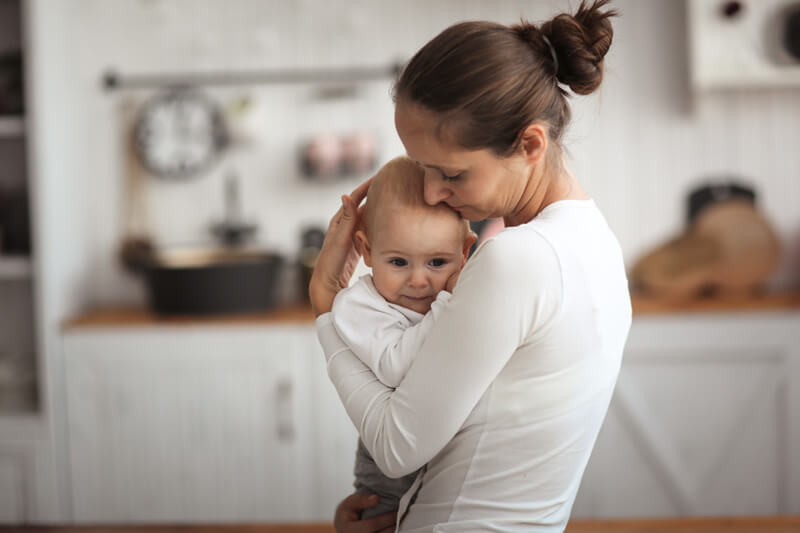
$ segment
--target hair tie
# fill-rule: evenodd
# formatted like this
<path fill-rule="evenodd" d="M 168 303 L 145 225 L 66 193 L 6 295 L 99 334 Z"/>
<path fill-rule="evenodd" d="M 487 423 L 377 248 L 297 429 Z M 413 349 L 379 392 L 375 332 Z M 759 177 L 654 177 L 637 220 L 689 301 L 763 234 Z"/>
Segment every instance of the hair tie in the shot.
<path fill-rule="evenodd" d="M 559 64 L 556 52 L 554 47 L 550 41 L 546 36 L 542 34 L 542 38 L 545 43 L 549 49 L 554 65 L 555 73 L 557 77 L 559 66 Z"/>

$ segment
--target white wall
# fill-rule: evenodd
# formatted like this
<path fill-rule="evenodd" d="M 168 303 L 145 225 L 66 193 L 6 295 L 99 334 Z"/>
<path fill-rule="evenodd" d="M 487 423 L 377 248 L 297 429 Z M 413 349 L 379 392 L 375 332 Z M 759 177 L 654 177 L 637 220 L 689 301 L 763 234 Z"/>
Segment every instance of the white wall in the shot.
<path fill-rule="evenodd" d="M 71 281 L 72 293 L 86 305 L 142 301 L 142 285 L 118 267 L 115 251 L 123 232 L 124 158 L 122 128 L 128 124 L 131 110 L 150 93 L 142 91 L 103 92 L 99 79 L 109 66 L 125 73 L 169 73 L 175 71 L 380 65 L 406 58 L 440 30 L 457 20 L 483 18 L 511 24 L 522 15 L 538 21 L 575 2 L 553 1 L 407 0 L 403 1 L 321 0 L 72 0 L 53 22 L 59 26 L 43 47 L 57 50 L 64 63 L 41 91 L 59 93 L 68 124 L 40 126 L 70 129 L 66 146 L 41 156 L 49 159 L 40 170 L 56 169 L 63 158 L 63 200 L 69 208 L 70 227 L 81 235 L 64 234 L 63 254 L 70 255 L 69 239 L 81 243 L 67 263 L 84 265 L 79 275 Z M 800 156 L 797 126 L 800 115 L 800 90 L 716 93 L 694 103 L 688 84 L 685 8 L 683 1 L 618 0 L 615 43 L 607 60 L 607 79 L 601 94 L 574 99 L 574 123 L 566 137 L 576 173 L 598 202 L 619 237 L 629 264 L 641 253 L 682 229 L 686 192 L 704 178 L 729 174 L 756 185 L 763 206 L 789 250 L 775 284 L 800 285 Z M 243 177 L 245 213 L 259 219 L 261 243 L 290 255 L 296 253 L 301 229 L 306 224 L 325 225 L 342 192 L 350 190 L 358 180 L 315 185 L 300 178 L 296 158 L 297 145 L 308 133 L 369 128 L 379 131 L 383 160 L 403 151 L 393 128 L 389 81 L 365 84 L 360 99 L 325 102 L 313 99 L 313 86 L 243 88 L 210 91 L 223 102 L 247 92 L 257 100 L 258 147 L 221 163 L 210 175 L 184 185 L 148 180 L 146 202 L 150 227 L 162 244 L 207 242 L 207 226 L 222 213 L 222 176 L 235 165 Z"/>

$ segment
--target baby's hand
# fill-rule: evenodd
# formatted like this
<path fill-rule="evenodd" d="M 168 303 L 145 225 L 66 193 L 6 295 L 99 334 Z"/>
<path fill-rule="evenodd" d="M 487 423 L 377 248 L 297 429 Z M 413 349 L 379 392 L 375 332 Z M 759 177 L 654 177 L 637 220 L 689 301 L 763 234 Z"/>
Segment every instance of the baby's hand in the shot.
<path fill-rule="evenodd" d="M 460 272 L 460 268 L 459 270 L 453 273 L 448 279 L 445 286 L 445 290 L 452 293 L 455 285 L 456 285 Z"/>
<path fill-rule="evenodd" d="M 461 269 L 463 269 L 469 256 L 469 250 L 473 246 L 477 239 L 477 234 L 470 230 L 466 235 L 463 247 L 463 255 L 459 269 L 450 276 L 447 281 L 444 289 L 452 293 L 453 289 L 457 282 Z"/>

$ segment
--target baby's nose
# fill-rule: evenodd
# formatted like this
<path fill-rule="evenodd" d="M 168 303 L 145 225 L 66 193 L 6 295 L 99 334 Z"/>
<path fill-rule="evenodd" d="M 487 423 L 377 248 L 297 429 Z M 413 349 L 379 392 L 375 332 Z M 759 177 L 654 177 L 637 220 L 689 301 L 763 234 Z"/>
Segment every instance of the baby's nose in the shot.
<path fill-rule="evenodd" d="M 427 275 L 420 269 L 413 270 L 408 282 L 409 286 L 417 288 L 426 287 L 429 283 Z"/>

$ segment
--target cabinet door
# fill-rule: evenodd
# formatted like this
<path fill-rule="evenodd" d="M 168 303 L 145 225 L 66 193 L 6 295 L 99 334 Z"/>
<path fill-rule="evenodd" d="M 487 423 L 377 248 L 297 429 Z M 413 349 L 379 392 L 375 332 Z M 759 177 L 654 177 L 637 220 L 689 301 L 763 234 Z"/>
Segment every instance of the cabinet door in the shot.
<path fill-rule="evenodd" d="M 573 517 L 769 515 L 800 512 L 800 446 L 798 424 L 800 417 L 800 354 L 798 350 L 797 315 L 749 314 L 648 318 L 634 321 L 615 395 L 575 503 Z"/>
<path fill-rule="evenodd" d="M 72 498 L 76 522 L 230 522 L 302 520 L 308 515 L 308 495 L 311 489 L 309 400 L 306 361 L 302 354 L 308 334 L 305 328 L 198 328 L 68 332 L 64 338 Z"/>
<path fill-rule="evenodd" d="M 315 418 L 313 426 L 315 447 L 313 454 L 314 468 L 314 513 L 311 519 L 317 521 L 331 521 L 338 503 L 346 496 L 353 492 L 353 469 L 358 436 L 356 429 L 350 420 L 334 387 L 328 378 L 324 355 L 314 334 L 309 345 L 311 376 L 313 383 L 313 397 Z"/>
<path fill-rule="evenodd" d="M 26 507 L 27 496 L 26 492 L 26 479 L 32 473 L 28 471 L 26 457 L 14 446 L 6 444 L 0 444 L 0 524 L 16 524 L 25 522 L 27 518 Z"/>

